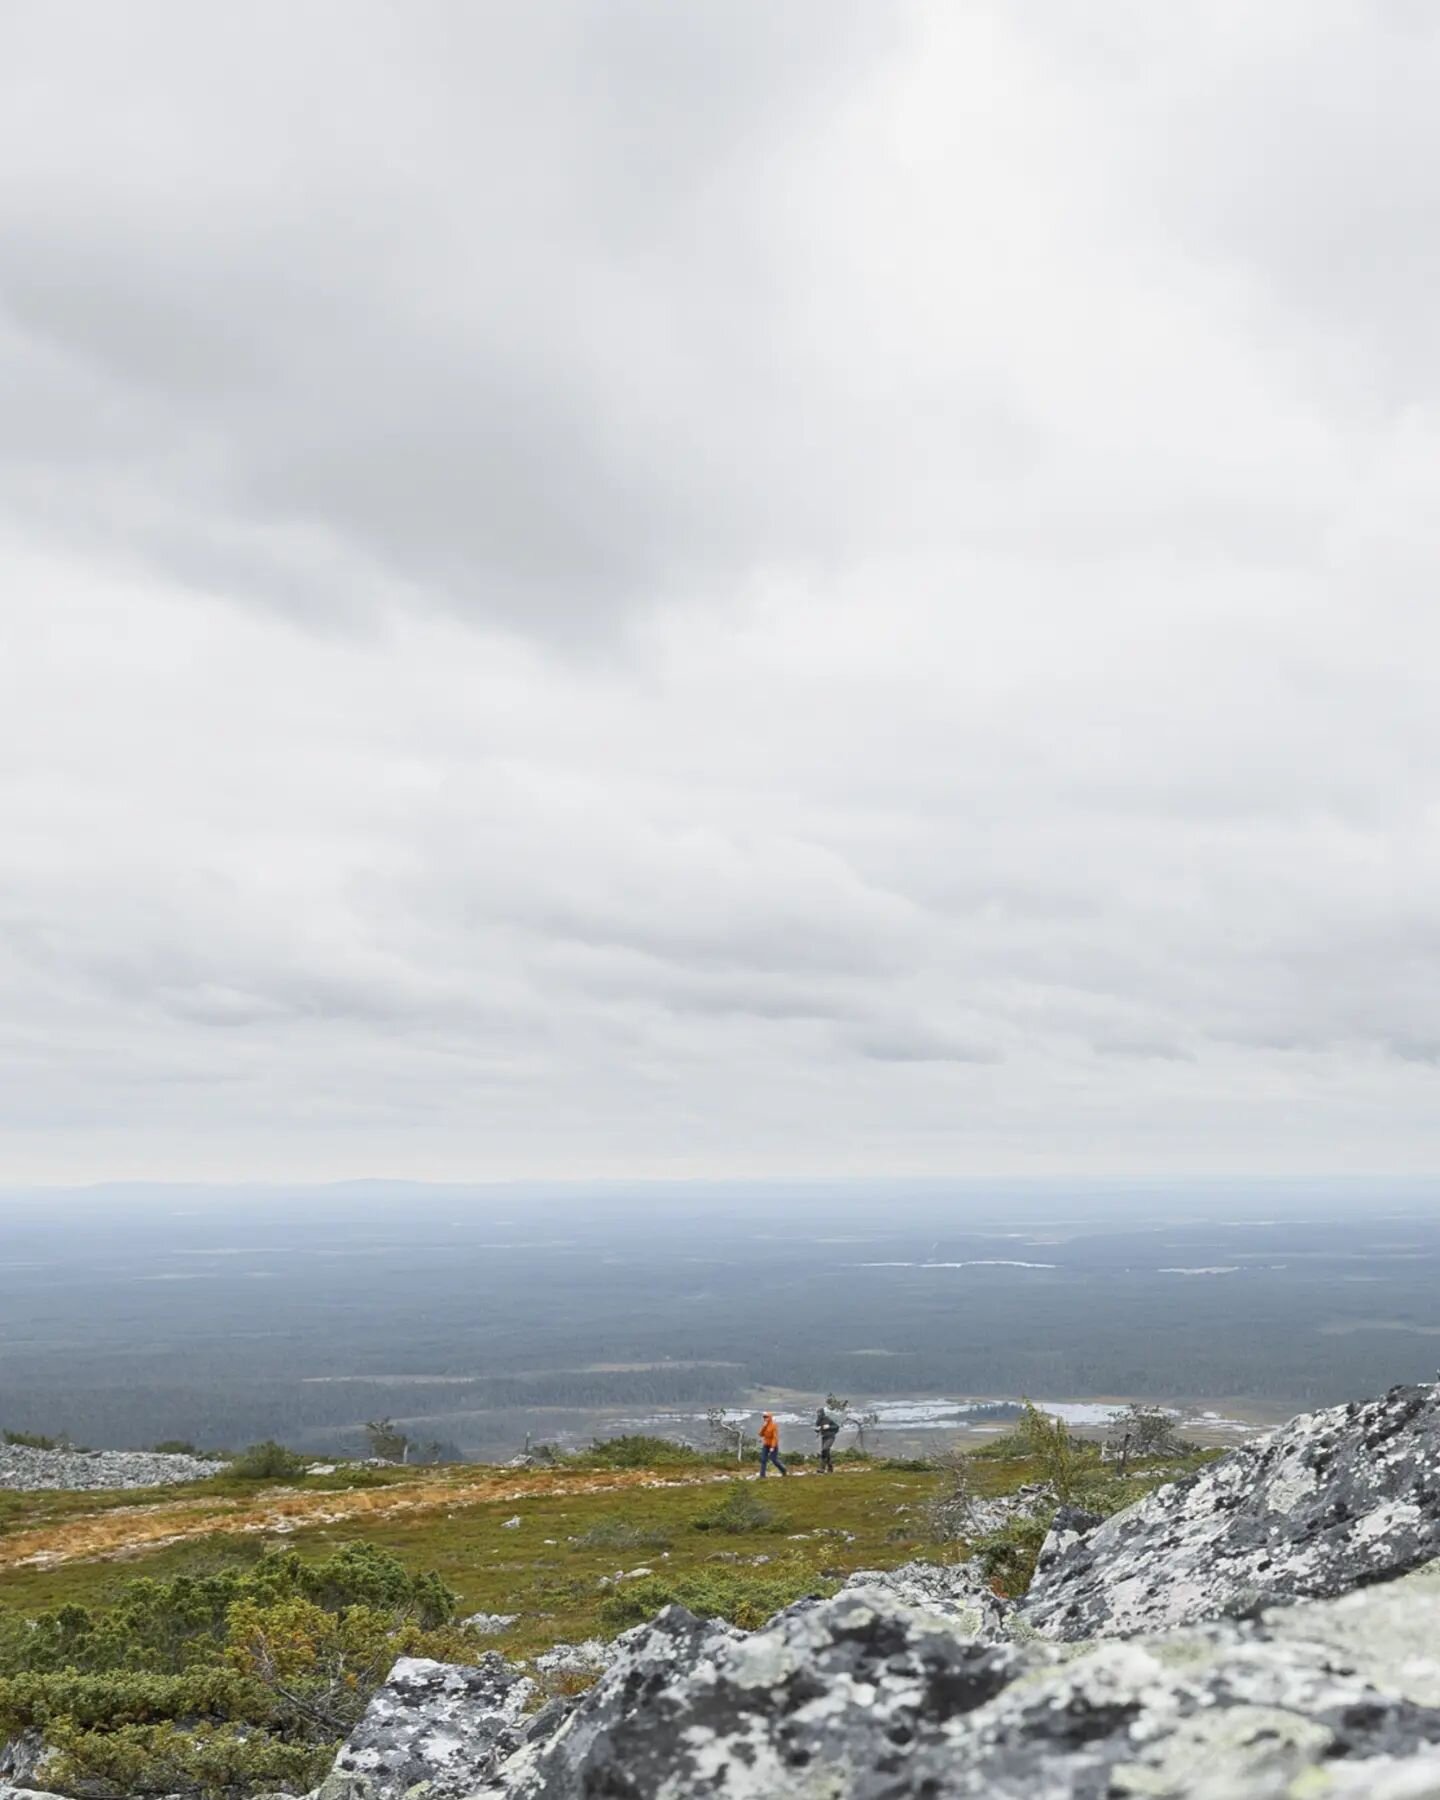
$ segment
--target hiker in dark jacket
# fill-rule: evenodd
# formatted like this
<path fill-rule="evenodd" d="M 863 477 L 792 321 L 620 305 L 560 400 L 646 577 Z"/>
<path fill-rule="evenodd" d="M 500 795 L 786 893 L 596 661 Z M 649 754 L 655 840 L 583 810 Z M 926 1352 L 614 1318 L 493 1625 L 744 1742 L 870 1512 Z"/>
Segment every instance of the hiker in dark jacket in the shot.
<path fill-rule="evenodd" d="M 832 1453 L 834 1444 L 838 1435 L 839 1425 L 823 1405 L 816 1411 L 815 1428 L 819 1438 L 819 1459 L 821 1472 L 835 1473 Z"/>

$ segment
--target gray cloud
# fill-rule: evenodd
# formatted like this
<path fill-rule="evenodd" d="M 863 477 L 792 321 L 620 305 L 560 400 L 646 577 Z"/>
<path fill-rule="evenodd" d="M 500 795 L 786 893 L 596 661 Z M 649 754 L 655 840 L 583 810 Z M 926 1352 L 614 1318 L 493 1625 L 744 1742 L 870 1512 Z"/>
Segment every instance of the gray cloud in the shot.
<path fill-rule="evenodd" d="M 666 588 L 703 586 L 741 571 L 760 544 L 787 540 L 788 496 L 775 492 L 771 410 L 800 321 L 779 308 L 778 215 L 755 232 L 770 168 L 883 54 L 887 29 L 817 6 L 694 10 L 565 3 L 533 16 L 489 6 L 314 8 L 302 23 L 264 5 L 242 26 L 150 0 L 127 21 L 24 6 L 12 46 L 9 170 L 0 198 L 0 277 L 10 329 L 4 367 L 17 375 L 5 446 L 16 494 L 188 581 L 302 614 L 350 613 L 366 598 L 354 562 L 465 613 L 554 637 L 587 637 Z M 128 70 L 123 101 L 112 87 L 117 63 Z M 77 466 L 88 473 L 83 491 L 64 491 Z"/>
<path fill-rule="evenodd" d="M 1440 1156 L 1434 1041 L 1440 998 L 1440 612 L 1440 368 L 1429 219 L 1440 202 L 1439 25 L 1426 7 L 1355 0 L 1180 8 L 737 5 L 268 5 L 224 13 L 156 0 L 111 12 L 24 0 L 9 9 L 0 94 L 0 506 L 0 1111 L 19 1176 L 698 1173 L 1043 1168 L 1421 1168 Z"/>
<path fill-rule="evenodd" d="M 947 1032 L 933 1030 L 920 1023 L 902 1024 L 872 1030 L 857 1039 L 857 1047 L 864 1056 L 880 1062 L 917 1063 L 991 1064 L 1002 1060 L 1002 1052 L 993 1045 L 967 1042 Z"/>

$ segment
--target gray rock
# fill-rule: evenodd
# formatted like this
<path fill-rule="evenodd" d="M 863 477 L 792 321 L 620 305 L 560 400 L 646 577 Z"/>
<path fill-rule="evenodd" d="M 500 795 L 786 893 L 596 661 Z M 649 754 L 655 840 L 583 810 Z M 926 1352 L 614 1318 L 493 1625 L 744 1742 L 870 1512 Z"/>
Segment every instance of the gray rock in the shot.
<path fill-rule="evenodd" d="M 1096 1643 L 1068 1656 L 1042 1645 L 1030 1648 L 1027 1673 L 988 1705 L 946 1723 L 931 1741 L 918 1744 L 898 1783 L 856 1790 L 858 1796 L 917 1796 L 1043 1800 L 1085 1800 L 1103 1795 L 1170 1796 L 1177 1800 L 1278 1800 L 1297 1795 L 1370 1795 L 1384 1782 L 1397 1796 L 1434 1777 L 1440 1734 L 1440 1667 L 1434 1660 L 1435 1583 L 1433 1577 L 1392 1604 L 1367 1592 L 1343 1615 L 1339 1603 L 1310 1603 L 1250 1622 L 1223 1621 L 1158 1636 Z M 1337 1765 L 1350 1772 L 1344 1788 L 1332 1786 Z M 1399 1635 L 1382 1647 L 1381 1639 L 1399 1624 Z"/>
<path fill-rule="evenodd" d="M 663 1792 L 664 1754 L 685 1758 L 683 1748 L 669 1731 L 684 1732 L 689 1722 L 666 1708 L 665 1700 L 715 1678 L 718 1657 L 751 1641 L 722 1621 L 698 1619 L 681 1607 L 671 1605 L 649 1624 L 635 1628 L 614 1643 L 611 1665 L 587 1695 L 565 1705 L 548 1707 L 538 1716 L 525 1744 L 481 1791 L 482 1795 L 548 1800 L 574 1795 L 645 1796 L 653 1800 Z M 636 1735 L 632 1729 L 655 1705 L 662 1709 L 651 1728 Z M 778 1629 L 804 1629 L 799 1620 L 783 1614 Z M 624 1761 L 638 1749 L 640 1760 L 627 1770 Z"/>
<path fill-rule="evenodd" d="M 1397 1387 L 1378 1400 L 1308 1414 L 1105 1521 L 1040 1567 L 1020 1613 L 1039 1635 L 1066 1640 L 1148 1631 L 1220 1616 L 1249 1614 L 1268 1604 L 1333 1595 L 1400 1574 L 1440 1554 L 1440 1387 Z"/>
<path fill-rule="evenodd" d="M 913 1607 L 939 1613 L 955 1631 L 978 1640 L 993 1641 L 1002 1636 L 1009 1604 L 995 1594 L 977 1562 L 942 1565 L 913 1562 L 888 1570 L 864 1570 L 853 1573 L 842 1586 L 841 1593 L 873 1589 Z"/>
<path fill-rule="evenodd" d="M 10 1783 L 22 1789 L 34 1781 L 40 1765 L 50 1751 L 40 1731 L 34 1727 L 30 1727 L 15 1737 L 0 1745 L 0 1783 Z"/>
<path fill-rule="evenodd" d="M 1051 1570 L 1066 1553 L 1082 1538 L 1102 1523 L 1102 1515 L 1065 1504 L 1057 1509 L 1037 1557 L 1036 1575 Z"/>
<path fill-rule="evenodd" d="M 609 1666 L 621 1652 L 619 1640 L 612 1642 L 591 1638 L 578 1643 L 559 1643 L 532 1658 L 530 1666 L 538 1673 L 546 1677 L 565 1676 L 592 1678 Z"/>
<path fill-rule="evenodd" d="M 1326 1800 L 1440 1800 L 1440 1753 L 1431 1751 L 1408 1758 L 1375 1758 L 1347 1770 L 1342 1764 L 1331 1771 L 1324 1786 L 1312 1789 Z"/>
<path fill-rule="evenodd" d="M 464 1618 L 459 1622 L 462 1627 L 480 1635 L 496 1635 L 506 1630 L 517 1621 L 520 1615 L 512 1614 L 477 1612 Z"/>
<path fill-rule="evenodd" d="M 455 1666 L 420 1658 L 400 1658 L 339 1753 L 329 1782 L 362 1780 L 370 1791 L 329 1792 L 329 1783 L 321 1789 L 320 1800 L 398 1800 L 407 1790 L 424 1781 L 437 1798 L 473 1792 L 498 1760 L 516 1749 L 525 1712 L 536 1690 L 533 1681 L 492 1651 L 475 1666 Z"/>
<path fill-rule="evenodd" d="M 333 1769 L 314 1795 L 314 1800 L 376 1800 L 377 1788 L 375 1780 L 370 1776 L 341 1772 Z"/>
<path fill-rule="evenodd" d="M 28 1446 L 0 1444 L 0 1489 L 28 1491 L 55 1490 L 122 1489 L 175 1484 L 205 1479 L 224 1471 L 226 1464 L 193 1456 L 124 1451 L 37 1450 Z"/>
<path fill-rule="evenodd" d="M 1294 1795 L 1417 1800 L 1440 1793 L 1440 1570 L 1439 1566 L 1382 1589 L 1144 1638 L 1072 1648 L 974 1643 L 937 1616 L 871 1588 L 786 1614 L 749 1637 L 720 1636 L 675 1607 L 638 1633 L 593 1690 L 519 1749 L 481 1792 L 496 1800 L 905 1800 L 1101 1800 L 1102 1796 L 1168 1796 L 1172 1800 L 1277 1800 Z"/>

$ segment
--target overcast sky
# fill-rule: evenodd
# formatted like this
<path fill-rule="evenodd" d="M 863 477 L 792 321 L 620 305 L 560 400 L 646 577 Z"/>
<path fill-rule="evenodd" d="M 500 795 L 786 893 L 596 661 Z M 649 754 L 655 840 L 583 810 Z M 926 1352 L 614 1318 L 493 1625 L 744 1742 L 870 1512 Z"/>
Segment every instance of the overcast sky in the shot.
<path fill-rule="evenodd" d="M 1428 0 L 1220 0 L 836 5 L 833 0 L 250 0 L 250 4 L 0 2 L 0 1179 L 1440 1169 L 1440 11 Z"/>

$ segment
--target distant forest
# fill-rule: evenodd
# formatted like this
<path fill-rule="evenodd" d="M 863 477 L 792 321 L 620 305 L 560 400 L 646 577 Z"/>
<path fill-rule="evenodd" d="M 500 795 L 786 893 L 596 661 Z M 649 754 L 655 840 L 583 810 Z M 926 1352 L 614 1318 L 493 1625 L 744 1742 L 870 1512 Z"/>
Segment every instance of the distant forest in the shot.
<path fill-rule="evenodd" d="M 1299 1408 L 1377 1392 L 1400 1380 L 1433 1379 L 1440 1356 L 1440 1224 L 1431 1205 L 1271 1218 L 1126 1217 L 1078 1204 L 1057 1221 L 1053 1201 L 1027 1232 L 1013 1205 L 988 1214 L 928 1195 L 909 1206 L 851 1194 L 817 1212 L 725 1205 L 648 1215 L 625 1203 L 505 1219 L 451 1201 L 443 1212 L 337 1202 L 318 1211 L 276 1204 L 189 1215 L 150 1210 L 99 1211 L 76 1231 L 43 1208 L 0 1210 L 6 1303 L 0 1318 L 0 1427 L 58 1433 L 92 1445 L 139 1445 L 177 1437 L 230 1449 L 270 1436 L 319 1452 L 358 1452 L 365 1419 L 390 1415 L 418 1438 L 454 1442 L 470 1455 L 499 1455 L 531 1436 L 580 1436 L 667 1411 L 701 1415 L 709 1404 L 747 1405 L 758 1395 L 1089 1397 Z"/>

